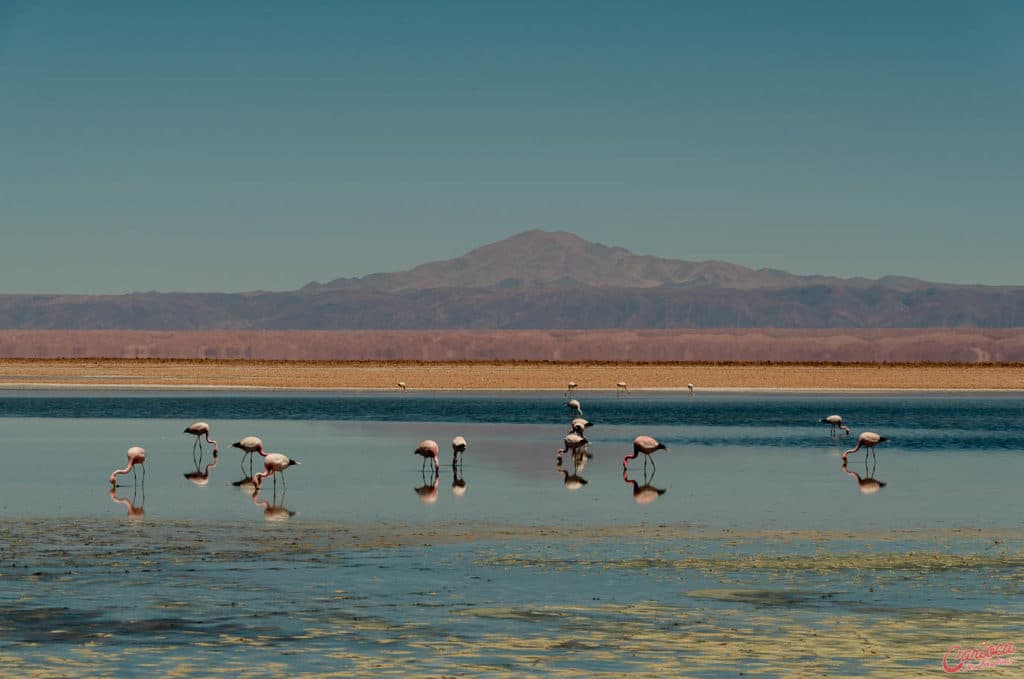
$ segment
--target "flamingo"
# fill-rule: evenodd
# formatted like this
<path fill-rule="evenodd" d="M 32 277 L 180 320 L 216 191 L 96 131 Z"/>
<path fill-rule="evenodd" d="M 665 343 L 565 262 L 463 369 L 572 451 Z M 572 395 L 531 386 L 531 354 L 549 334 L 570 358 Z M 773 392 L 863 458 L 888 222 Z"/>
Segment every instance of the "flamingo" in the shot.
<path fill-rule="evenodd" d="M 644 485 L 639 485 L 637 481 L 633 480 L 628 477 L 628 470 L 624 467 L 623 474 L 623 478 L 626 483 L 632 485 L 633 489 L 633 499 L 638 504 L 649 504 L 665 493 L 668 489 L 660 489 L 653 486 L 650 482 L 653 478 L 653 473 L 650 481 L 645 474 Z"/>
<path fill-rule="evenodd" d="M 561 459 L 563 453 L 568 452 L 575 454 L 580 450 L 584 450 L 590 442 L 582 435 L 573 432 L 568 434 L 564 438 L 564 448 L 560 449 L 556 452 L 556 458 Z"/>
<path fill-rule="evenodd" d="M 404 381 L 400 381 L 396 383 L 399 389 L 400 388 L 403 393 L 407 391 L 407 385 Z"/>
<path fill-rule="evenodd" d="M 822 423 L 827 423 L 831 425 L 830 435 L 835 436 L 836 434 L 837 428 L 845 431 L 846 435 L 850 435 L 850 428 L 844 424 L 841 416 L 836 414 L 828 416 L 819 420 Z"/>
<path fill-rule="evenodd" d="M 659 450 L 667 450 L 666 446 L 650 436 L 643 435 L 635 438 L 633 442 L 633 454 L 625 456 L 623 460 L 624 470 L 628 467 L 628 460 L 634 459 L 641 453 L 645 454 L 644 463 L 644 467 L 646 471 L 647 461 L 653 453 Z M 653 459 L 651 459 L 651 463 L 655 470 Z"/>
<path fill-rule="evenodd" d="M 694 384 L 692 383 L 688 383 L 687 385 L 690 396 L 694 393 Z"/>
<path fill-rule="evenodd" d="M 414 450 L 414 454 L 420 455 L 424 458 L 421 467 L 426 464 L 428 459 L 432 458 L 434 463 L 435 471 L 439 469 L 438 452 L 438 446 L 436 442 L 432 440 L 424 440 L 419 443 L 418 447 Z"/>
<path fill-rule="evenodd" d="M 567 397 L 575 393 L 577 387 L 577 383 L 573 381 L 569 381 L 567 387 L 567 389 L 564 395 Z"/>
<path fill-rule="evenodd" d="M 860 492 L 864 494 L 872 494 L 877 492 L 882 488 L 886 486 L 886 483 L 873 478 L 873 474 L 863 478 L 855 472 L 848 470 L 847 463 L 844 459 L 842 466 L 842 471 L 847 474 L 855 477 L 858 483 Z"/>
<path fill-rule="evenodd" d="M 583 417 L 583 414 L 581 409 L 581 405 L 579 401 L 575 399 L 571 399 L 565 404 L 571 411 L 575 412 L 578 416 Z"/>
<path fill-rule="evenodd" d="M 844 452 L 842 457 L 845 461 L 848 455 L 856 452 L 862 447 L 870 450 L 874 455 L 874 448 L 877 444 L 888 441 L 888 439 L 874 432 L 862 432 L 858 437 L 857 444 L 855 447 Z"/>
<path fill-rule="evenodd" d="M 272 453 L 262 453 L 264 456 L 264 471 L 255 475 L 252 480 L 257 493 L 261 488 L 262 483 L 265 478 L 274 477 L 274 485 L 276 491 L 276 472 L 282 473 L 282 483 L 285 484 L 283 472 L 290 466 L 299 464 L 299 462 L 290 458 L 284 454 L 270 452 Z"/>
<path fill-rule="evenodd" d="M 574 432 L 582 436 L 586 428 L 592 426 L 591 422 L 583 418 L 574 418 L 571 423 L 570 433 Z"/>
<path fill-rule="evenodd" d="M 616 393 L 619 394 L 623 392 L 627 395 L 630 393 L 626 382 L 622 381 L 616 382 Z"/>
<path fill-rule="evenodd" d="M 462 436 L 457 436 L 452 439 L 453 457 L 452 466 L 454 467 L 459 462 L 458 457 L 459 453 L 464 453 L 466 449 L 467 445 L 466 439 Z"/>
<path fill-rule="evenodd" d="M 193 455 L 195 456 L 196 446 L 201 452 L 201 437 L 205 436 L 206 442 L 212 445 L 215 456 L 218 451 L 218 446 L 216 441 L 210 438 L 210 427 L 208 423 L 204 422 L 195 422 L 184 430 L 184 433 L 194 435 L 196 438 L 193 449 Z"/>
<path fill-rule="evenodd" d="M 247 455 L 250 456 L 250 478 L 252 475 L 252 461 L 251 457 L 252 453 L 257 452 L 262 456 L 266 456 L 264 449 L 262 440 L 256 436 L 247 436 L 238 441 L 232 443 L 232 447 L 240 448 L 244 453 L 240 461 L 241 471 L 245 474 L 244 461 Z"/>
<path fill-rule="evenodd" d="M 135 468 L 136 465 L 142 466 L 143 472 L 143 485 L 145 478 L 145 468 L 144 464 L 146 457 L 145 451 L 142 447 L 134 446 L 127 450 L 128 465 L 123 469 L 116 470 L 110 475 L 109 480 L 113 487 L 117 487 L 116 476 L 132 471 L 133 475 L 137 483 L 137 478 Z"/>

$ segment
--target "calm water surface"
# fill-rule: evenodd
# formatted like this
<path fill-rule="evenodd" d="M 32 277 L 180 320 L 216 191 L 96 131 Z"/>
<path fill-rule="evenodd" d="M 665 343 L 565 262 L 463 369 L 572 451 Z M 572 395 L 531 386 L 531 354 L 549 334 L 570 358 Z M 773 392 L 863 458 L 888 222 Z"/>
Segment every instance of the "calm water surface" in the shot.
<path fill-rule="evenodd" d="M 554 460 L 570 416 L 559 393 L 330 394 L 11 391 L 0 393 L 0 439 L 5 470 L 0 588 L 5 607 L 0 658 L 10 668 L 80 676 L 217 673 L 258 676 L 342 674 L 615 674 L 663 671 L 679 675 L 734 676 L 738 672 L 885 674 L 897 669 L 936 670 L 950 642 L 1016 641 L 1024 624 L 1020 573 L 1024 398 L 1014 395 L 633 393 L 632 397 L 581 395 L 593 456 L 580 470 Z M 232 442 L 251 434 L 301 462 L 275 490 L 270 482 L 256 498 L 233 484 L 249 474 Z M 106 478 L 133 444 L 147 448 L 145 484 L 128 477 L 112 496 Z M 622 459 L 637 434 L 652 434 L 670 448 L 655 455 L 656 474 L 636 459 L 623 477 Z M 199 419 L 210 423 L 222 454 L 195 456 L 184 427 Z M 859 451 L 843 471 L 840 455 L 866 429 L 889 437 L 872 460 Z M 437 482 L 412 451 L 424 437 L 439 441 L 443 461 Z M 818 418 L 841 412 L 855 435 L 833 438 Z M 452 470 L 450 440 L 459 434 L 470 442 L 461 471 Z M 882 640 L 899 650 L 880 657 L 862 647 Z M 645 487 L 666 491 L 645 505 L 635 496 Z M 865 477 L 885 482 L 874 494 L 860 491 Z M 852 631 L 866 625 L 877 631 L 873 641 Z"/>

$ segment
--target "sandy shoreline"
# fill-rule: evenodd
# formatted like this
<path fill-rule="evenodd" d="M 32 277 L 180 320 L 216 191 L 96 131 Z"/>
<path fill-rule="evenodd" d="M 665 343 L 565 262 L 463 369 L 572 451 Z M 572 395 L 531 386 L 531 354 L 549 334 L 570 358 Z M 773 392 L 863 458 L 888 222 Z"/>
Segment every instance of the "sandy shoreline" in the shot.
<path fill-rule="evenodd" d="M 398 390 L 397 382 L 405 382 L 409 390 L 565 390 L 568 382 L 577 382 L 579 391 L 615 391 L 617 382 L 625 382 L 631 390 L 685 390 L 690 382 L 699 390 L 888 390 L 995 391 L 1024 389 L 1024 366 L 1013 364 L 872 364 L 722 363 L 448 362 L 390 361 L 288 361 L 124 359 L 0 359 L 0 388 L 176 388 L 181 389 Z"/>

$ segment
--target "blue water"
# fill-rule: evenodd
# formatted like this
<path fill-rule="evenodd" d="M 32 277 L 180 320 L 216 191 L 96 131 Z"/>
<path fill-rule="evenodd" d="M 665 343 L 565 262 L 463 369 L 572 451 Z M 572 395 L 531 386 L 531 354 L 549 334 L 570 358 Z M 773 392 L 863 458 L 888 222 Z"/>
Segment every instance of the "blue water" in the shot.
<path fill-rule="evenodd" d="M 0 452 L 6 472 L 0 506 L 0 660 L 14 675 L 99 676 L 209 675 L 284 676 L 338 672 L 357 676 L 627 674 L 735 676 L 738 671 L 822 675 L 936 671 L 949 643 L 1019 641 L 1024 609 L 1018 575 L 1022 562 L 1020 479 L 1024 477 L 1024 398 L 1014 394 L 639 394 L 582 399 L 593 456 L 581 469 L 555 459 L 570 418 L 562 397 L 548 393 L 336 394 L 12 391 L 0 394 Z M 299 460 L 276 490 L 270 482 L 258 496 L 233 485 L 249 473 L 232 442 L 248 434 Z M 106 478 L 134 444 L 147 448 L 145 483 L 128 475 L 112 494 Z M 634 459 L 623 476 L 623 457 L 638 434 L 654 435 L 670 448 L 655 455 L 656 473 Z M 221 450 L 215 464 L 209 449 L 196 456 L 184 428 L 199 419 L 210 423 Z M 844 471 L 840 455 L 866 429 L 890 438 L 872 457 L 856 452 Z M 436 478 L 412 451 L 426 437 L 441 444 L 441 470 Z M 818 418 L 842 413 L 854 435 L 833 438 Z M 449 440 L 459 434 L 470 441 L 461 469 L 452 469 Z M 877 655 L 844 641 L 864 628 L 886 653 Z M 666 491 L 648 504 L 637 503 L 632 481 Z M 854 474 L 886 483 L 876 493 L 864 493 Z M 184 475 L 207 470 L 199 485 Z"/>

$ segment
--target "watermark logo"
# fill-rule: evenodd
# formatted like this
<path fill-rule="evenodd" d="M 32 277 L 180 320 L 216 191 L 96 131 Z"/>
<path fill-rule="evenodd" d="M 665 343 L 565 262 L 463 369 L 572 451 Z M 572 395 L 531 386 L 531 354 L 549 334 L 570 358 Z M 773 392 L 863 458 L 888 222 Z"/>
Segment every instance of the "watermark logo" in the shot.
<path fill-rule="evenodd" d="M 1015 644 L 1011 642 L 997 644 L 982 644 L 976 647 L 970 647 L 966 648 L 959 645 L 954 645 L 948 648 L 942 659 L 942 669 L 948 673 L 957 673 L 963 671 L 973 671 L 996 668 L 1015 664 L 1012 655 L 1016 650 Z"/>

